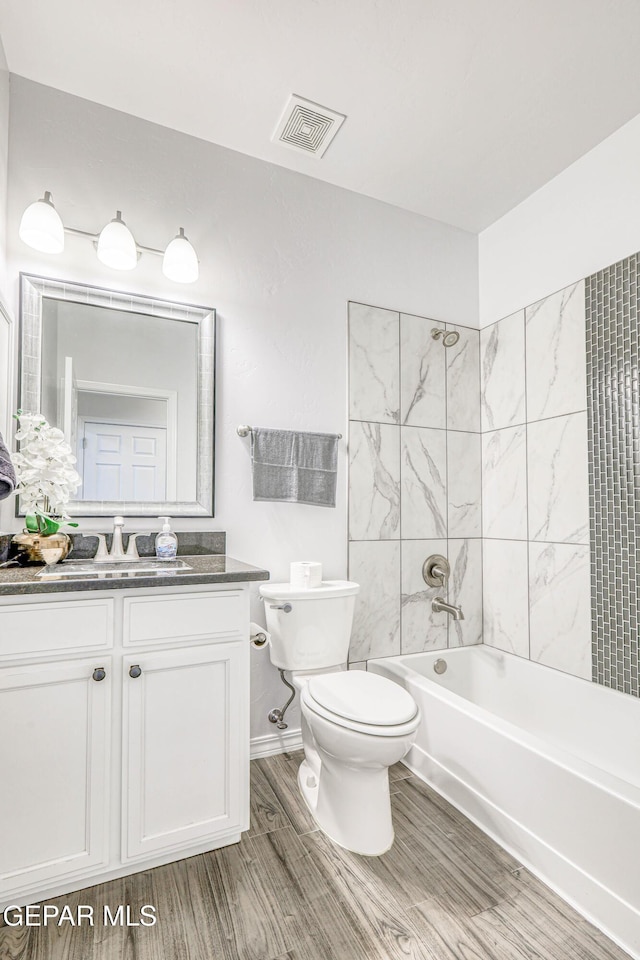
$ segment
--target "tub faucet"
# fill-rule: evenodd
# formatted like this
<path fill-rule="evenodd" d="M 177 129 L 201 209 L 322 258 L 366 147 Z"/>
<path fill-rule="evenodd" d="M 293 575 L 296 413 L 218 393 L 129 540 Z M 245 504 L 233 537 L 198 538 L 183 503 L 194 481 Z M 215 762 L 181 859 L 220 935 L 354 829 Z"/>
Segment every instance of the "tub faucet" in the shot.
<path fill-rule="evenodd" d="M 461 609 L 461 607 L 450 604 L 440 597 L 435 597 L 432 601 L 432 610 L 435 612 L 445 612 L 452 616 L 453 620 L 456 621 L 464 620 L 464 615 Z"/>

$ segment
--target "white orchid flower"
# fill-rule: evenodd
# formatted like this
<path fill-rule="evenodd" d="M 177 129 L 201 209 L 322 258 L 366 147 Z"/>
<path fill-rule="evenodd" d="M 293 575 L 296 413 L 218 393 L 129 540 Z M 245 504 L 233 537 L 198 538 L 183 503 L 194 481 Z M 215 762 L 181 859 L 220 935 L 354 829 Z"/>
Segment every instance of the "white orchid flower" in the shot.
<path fill-rule="evenodd" d="M 16 417 L 20 425 L 15 438 L 20 441 L 20 450 L 12 455 L 18 481 L 17 491 L 27 512 L 37 510 L 53 516 L 65 516 L 64 508 L 81 484 L 81 478 L 73 466 L 77 461 L 59 428 L 52 427 L 42 415 L 19 411 Z"/>

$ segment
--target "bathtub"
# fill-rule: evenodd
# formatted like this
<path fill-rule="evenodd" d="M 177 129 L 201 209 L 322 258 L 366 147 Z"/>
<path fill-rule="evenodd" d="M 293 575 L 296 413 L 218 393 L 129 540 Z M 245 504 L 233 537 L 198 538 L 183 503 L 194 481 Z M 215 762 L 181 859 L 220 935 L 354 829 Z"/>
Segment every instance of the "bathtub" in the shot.
<path fill-rule="evenodd" d="M 640 700 L 483 645 L 461 648 L 368 661 L 368 669 L 402 684 L 419 703 L 423 718 L 416 740 L 405 761 L 409 767 L 633 956 L 640 958 Z M 433 667 L 438 659 L 446 661 L 447 671 L 438 675 Z"/>

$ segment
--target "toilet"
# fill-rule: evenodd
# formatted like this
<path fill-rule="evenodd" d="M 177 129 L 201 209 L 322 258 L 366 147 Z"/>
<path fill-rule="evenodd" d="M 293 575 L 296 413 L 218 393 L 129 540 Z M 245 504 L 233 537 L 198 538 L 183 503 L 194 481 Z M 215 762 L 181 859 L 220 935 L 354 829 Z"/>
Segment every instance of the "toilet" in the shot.
<path fill-rule="evenodd" d="M 291 680 L 300 695 L 304 759 L 298 771 L 298 784 L 305 802 L 324 834 L 343 847 L 358 854 L 377 856 L 390 849 L 394 837 L 390 802 L 388 768 L 405 756 L 414 739 L 421 718 L 417 704 L 403 687 L 384 677 L 359 670 L 347 671 L 346 667 L 355 601 L 360 585 L 347 581 L 323 581 L 320 587 L 299 590 L 288 583 L 268 583 L 260 586 L 260 594 L 265 603 L 267 629 L 271 635 L 270 655 L 273 665 L 290 672 Z"/>

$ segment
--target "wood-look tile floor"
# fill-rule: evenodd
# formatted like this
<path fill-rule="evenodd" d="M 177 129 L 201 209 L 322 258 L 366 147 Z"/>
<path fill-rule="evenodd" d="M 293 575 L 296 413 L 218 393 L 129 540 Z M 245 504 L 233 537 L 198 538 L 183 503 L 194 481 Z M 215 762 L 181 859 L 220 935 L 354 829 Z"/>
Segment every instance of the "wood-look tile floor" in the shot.
<path fill-rule="evenodd" d="M 90 904 L 101 917 L 104 905 L 131 904 L 134 915 L 142 904 L 155 904 L 159 921 L 155 927 L 0 928 L 0 960 L 300 960 L 588 960 L 624 960 L 628 956 L 531 875 L 454 808 L 398 764 L 390 773 L 396 838 L 392 851 L 378 858 L 358 857 L 337 847 L 318 831 L 297 792 L 296 773 L 301 756 L 298 752 L 252 762 L 252 824 L 241 843 L 52 900 L 57 905 Z"/>

